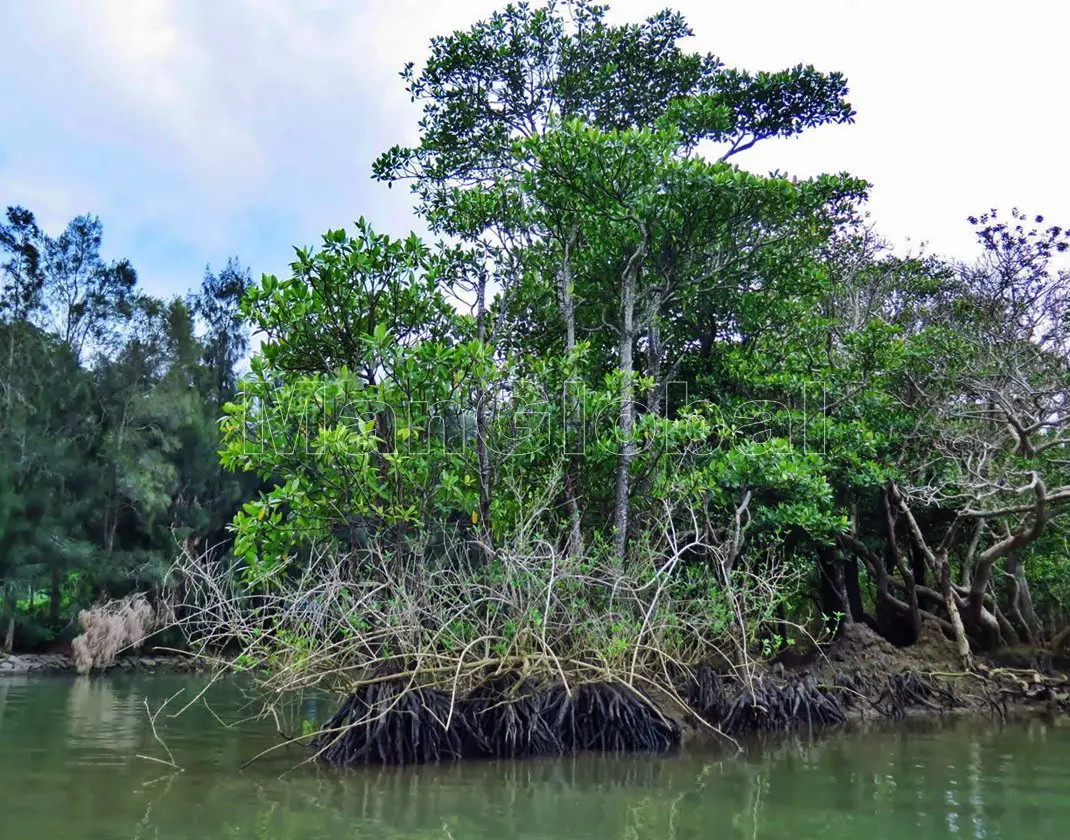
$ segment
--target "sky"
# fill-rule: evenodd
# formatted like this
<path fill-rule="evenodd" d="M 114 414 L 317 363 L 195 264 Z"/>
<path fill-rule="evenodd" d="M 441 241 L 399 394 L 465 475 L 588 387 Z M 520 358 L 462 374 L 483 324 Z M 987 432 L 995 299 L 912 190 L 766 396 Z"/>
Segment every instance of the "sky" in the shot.
<path fill-rule="evenodd" d="M 0 207 L 19 204 L 34 211 L 45 230 L 56 234 L 75 214 L 94 213 L 104 221 L 104 256 L 131 259 L 147 291 L 159 295 L 179 294 L 198 284 L 207 263 L 219 268 L 233 255 L 259 274 L 285 272 L 295 246 L 315 245 L 323 232 L 366 216 L 380 231 L 398 235 L 418 227 L 406 188 L 391 189 L 370 179 L 371 163 L 385 148 L 415 142 L 419 107 L 410 102 L 398 73 L 406 61 L 422 62 L 430 37 L 468 26 L 504 3 L 481 0 L 0 0 Z M 857 116 L 855 125 L 822 127 L 793 140 L 769 141 L 736 159 L 755 172 L 777 169 L 799 175 L 846 171 L 873 182 L 870 214 L 880 230 L 902 249 L 927 249 L 967 259 L 974 252 L 967 215 L 1014 206 L 1070 227 L 1070 179 L 1066 167 L 1070 80 L 1064 60 L 1070 9 L 1051 0 L 900 0 L 894 4 L 854 0 L 675 0 L 696 32 L 691 49 L 718 54 L 730 67 L 776 70 L 802 62 L 846 74 Z M 613 21 L 638 20 L 666 6 L 666 0 L 619 0 L 611 4 Z"/>

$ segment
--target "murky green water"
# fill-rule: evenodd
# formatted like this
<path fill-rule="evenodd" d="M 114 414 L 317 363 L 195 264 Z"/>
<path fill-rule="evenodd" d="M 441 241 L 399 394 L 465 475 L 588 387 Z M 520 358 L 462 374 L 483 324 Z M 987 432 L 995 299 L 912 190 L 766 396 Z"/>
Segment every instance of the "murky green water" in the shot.
<path fill-rule="evenodd" d="M 153 735 L 144 702 L 154 709 L 181 688 L 184 692 L 171 706 L 193 697 L 203 683 L 192 678 L 157 676 L 131 678 L 0 678 L 0 839 L 5 840 L 114 840 L 118 838 L 308 840 L 312 838 L 467 838 L 671 840 L 675 838 L 751 838 L 755 840 L 923 840 L 950 837 L 1062 840 L 1070 836 L 1070 729 L 1040 721 L 1001 729 L 976 725 L 836 735 L 811 744 L 783 744 L 737 757 L 709 754 L 664 759 L 588 756 L 562 760 L 331 772 L 309 766 L 293 769 L 305 755 L 297 749 L 274 754 L 241 773 L 241 764 L 275 740 L 273 723 L 241 723 L 243 698 L 233 685 L 213 687 L 206 700 L 174 720 L 160 714 L 156 727 L 183 773 L 137 755 L 167 758 Z"/>

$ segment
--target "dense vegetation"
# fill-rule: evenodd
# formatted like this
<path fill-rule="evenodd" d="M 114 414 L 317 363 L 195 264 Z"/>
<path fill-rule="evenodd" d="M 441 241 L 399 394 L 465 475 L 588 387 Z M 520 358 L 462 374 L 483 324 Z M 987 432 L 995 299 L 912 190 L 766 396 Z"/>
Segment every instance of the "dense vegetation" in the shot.
<path fill-rule="evenodd" d="M 249 283 L 248 272 L 233 260 L 218 274 L 207 271 L 199 290 L 184 299 L 159 300 L 140 291 L 134 269 L 126 260 L 108 264 L 101 256 L 102 224 L 96 217 L 79 216 L 55 237 L 40 230 L 31 211 L 9 206 L 0 230 L 0 496 L 0 645 L 32 648 L 74 635 L 71 624 L 78 611 L 103 597 L 120 597 L 136 589 L 162 595 L 175 584 L 168 573 L 183 542 L 206 550 L 227 540 L 226 525 L 253 487 L 249 480 L 227 474 L 218 463 L 220 407 L 234 395 L 236 367 L 248 350 L 247 331 L 237 319 L 237 306 Z"/>
<path fill-rule="evenodd" d="M 230 400 L 231 373 L 242 350 L 234 301 L 246 284 L 233 265 L 190 304 L 137 297 L 129 266 L 95 264 L 88 294 L 64 255 L 91 222 L 78 219 L 59 241 L 39 237 L 22 211 L 11 211 L 4 328 L 7 340 L 5 445 L 21 455 L 4 523 L 5 580 L 51 581 L 53 605 L 74 567 L 141 579 L 187 533 L 180 567 L 193 613 L 187 625 L 206 646 L 240 645 L 239 661 L 282 690 L 328 682 L 351 693 L 337 719 L 360 735 L 321 743 L 338 761 L 553 751 L 608 738 L 600 719 L 628 717 L 623 744 L 659 744 L 677 737 L 646 700 L 654 692 L 688 702 L 704 668 L 739 667 L 862 622 L 897 645 L 911 645 L 927 622 L 954 640 L 963 663 L 998 646 L 1059 644 L 1065 639 L 1068 376 L 1070 275 L 1058 267 L 1070 233 L 1015 210 L 972 217 L 979 245 L 973 262 L 892 253 L 864 216 L 868 183 L 843 173 L 803 179 L 745 169 L 747 149 L 853 120 L 845 78 L 806 66 L 755 74 L 685 50 L 687 22 L 671 11 L 627 27 L 607 24 L 603 7 L 577 2 L 512 6 L 467 30 L 433 40 L 427 65 L 401 74 L 423 113 L 417 145 L 390 149 L 373 164 L 376 179 L 411 186 L 417 212 L 438 241 L 380 236 L 365 219 L 296 254 L 290 277 L 267 276 L 243 292 L 239 315 L 265 338 Z M 221 464 L 264 483 L 233 519 L 233 554 L 203 555 L 241 489 L 202 455 L 216 444 L 211 419 L 221 412 Z M 417 744 L 397 714 L 373 731 L 365 722 L 389 705 L 430 726 Z M 204 334 L 194 337 L 193 313 L 204 313 Z"/>
<path fill-rule="evenodd" d="M 611 26 L 599 6 L 577 3 L 510 7 L 469 29 L 434 40 L 426 67 L 401 74 L 423 113 L 418 144 L 389 150 L 373 164 L 377 179 L 411 186 L 418 213 L 440 242 L 382 237 L 362 218 L 354 232 L 329 231 L 318 250 L 298 252 L 289 278 L 265 277 L 243 300 L 242 313 L 266 337 L 223 420 L 223 463 L 276 481 L 234 518 L 236 567 L 187 558 L 183 569 L 198 587 L 199 627 L 208 643 L 241 642 L 240 664 L 264 670 L 273 689 L 327 682 L 350 694 L 330 730 L 317 743 L 333 761 L 411 761 L 447 755 L 557 752 L 588 743 L 657 747 L 678 737 L 645 699 L 652 694 L 692 703 L 712 684 L 708 669 L 743 668 L 795 644 L 826 640 L 851 623 L 864 623 L 897 645 L 911 645 L 928 622 L 955 642 L 964 667 L 982 650 L 1062 641 L 1066 590 L 1067 420 L 1068 275 L 1057 268 L 1070 234 L 1017 211 L 973 217 L 979 249 L 972 263 L 891 252 L 865 219 L 866 182 L 844 174 L 803 179 L 746 170 L 744 153 L 755 144 L 853 120 L 844 77 L 807 67 L 753 74 L 683 50 L 687 23 L 668 11 L 637 25 Z M 816 685 L 802 682 L 774 701 L 819 712 L 828 705 Z M 765 705 L 766 689 L 751 683 L 732 715 Z"/>

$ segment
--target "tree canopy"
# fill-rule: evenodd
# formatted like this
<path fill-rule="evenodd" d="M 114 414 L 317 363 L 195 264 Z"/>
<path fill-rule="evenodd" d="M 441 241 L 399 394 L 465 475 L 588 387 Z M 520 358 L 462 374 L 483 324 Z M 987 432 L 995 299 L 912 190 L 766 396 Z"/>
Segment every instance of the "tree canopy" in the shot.
<path fill-rule="evenodd" d="M 140 293 L 130 264 L 100 259 L 100 222 L 83 216 L 52 240 L 24 209 L 10 208 L 0 238 L 5 255 L 0 330 L 7 348 L 5 467 L 15 476 L 0 496 L 0 541 L 4 580 L 37 580 L 49 569 L 54 590 L 92 555 L 127 571 L 146 568 L 172 529 L 211 542 L 234 505 L 233 559 L 184 567 L 249 622 L 202 601 L 208 635 L 244 626 L 248 655 L 283 673 L 351 668 L 463 673 L 489 662 L 610 670 L 629 683 L 719 655 L 744 659 L 863 624 L 905 646 L 928 624 L 955 640 L 962 661 L 1004 645 L 1065 643 L 1068 386 L 1068 231 L 1016 209 L 971 217 L 978 249 L 970 262 L 890 249 L 865 213 L 869 184 L 848 172 L 802 178 L 748 169 L 747 151 L 773 137 L 820 143 L 822 127 L 854 120 L 844 76 L 807 65 L 765 72 L 728 68 L 716 56 L 687 51 L 688 23 L 670 10 L 635 24 L 613 25 L 600 4 L 516 3 L 467 28 L 433 40 L 425 65 L 401 71 L 407 93 L 423 107 L 416 142 L 387 150 L 372 165 L 374 178 L 411 187 L 417 214 L 439 241 L 382 236 L 366 218 L 295 254 L 289 275 L 254 282 L 233 262 L 188 301 L 153 301 Z M 218 444 L 223 467 L 260 483 L 249 497 L 207 457 Z M 234 376 L 247 347 L 244 324 L 263 336 L 245 377 Z"/>
<path fill-rule="evenodd" d="M 78 611 L 106 593 L 118 597 L 132 590 L 165 591 L 177 583 L 169 573 L 176 553 L 187 540 L 203 549 L 230 541 L 225 528 L 251 483 L 223 472 L 218 460 L 220 406 L 234 394 L 237 366 L 247 351 L 247 330 L 238 320 L 238 304 L 250 282 L 248 272 L 233 260 L 218 275 L 207 270 L 201 287 L 185 299 L 159 300 L 142 293 L 129 261 L 106 262 L 101 255 L 103 226 L 97 217 L 79 216 L 55 238 L 40 229 L 31 211 L 9 206 L 0 237 L 0 437 L 0 589 L 1 643 L 33 646 L 64 636 Z"/>
<path fill-rule="evenodd" d="M 864 213 L 869 184 L 845 172 L 802 178 L 747 169 L 747 150 L 772 137 L 819 143 L 821 126 L 853 121 L 845 77 L 806 65 L 767 73 L 728 68 L 714 56 L 688 52 L 685 18 L 668 10 L 637 24 L 610 25 L 604 6 L 579 2 L 510 5 L 473 26 L 433 40 L 427 62 L 400 75 L 423 111 L 416 143 L 387 150 L 372 166 L 376 179 L 410 185 L 417 213 L 441 242 L 383 237 L 362 217 L 353 232 L 330 230 L 317 250 L 298 250 L 289 278 L 267 276 L 245 296 L 242 313 L 265 338 L 223 421 L 223 462 L 272 483 L 233 522 L 244 593 L 260 593 L 246 652 L 299 682 L 349 667 L 423 679 L 422 662 L 448 662 L 452 692 L 476 664 L 612 673 L 629 684 L 719 656 L 746 660 L 862 622 L 897 644 L 911 644 L 928 622 L 955 641 L 962 660 L 1002 645 L 1063 640 L 1066 415 L 1065 231 L 1017 211 L 976 216 L 978 253 L 972 262 L 891 251 Z M 269 641 L 256 631 L 265 621 L 278 631 Z"/>

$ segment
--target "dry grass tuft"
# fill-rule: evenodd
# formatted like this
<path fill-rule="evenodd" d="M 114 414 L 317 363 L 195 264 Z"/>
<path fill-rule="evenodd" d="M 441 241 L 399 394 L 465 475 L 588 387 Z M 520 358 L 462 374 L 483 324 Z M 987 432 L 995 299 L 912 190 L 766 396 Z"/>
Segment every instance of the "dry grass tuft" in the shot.
<path fill-rule="evenodd" d="M 173 622 L 173 613 L 166 601 L 154 606 L 142 593 L 135 593 L 124 598 L 101 604 L 79 612 L 78 620 L 84 632 L 72 641 L 73 656 L 78 673 L 87 674 L 95 668 L 105 668 L 113 664 L 121 651 L 130 649 L 137 650 L 151 634 Z"/>

